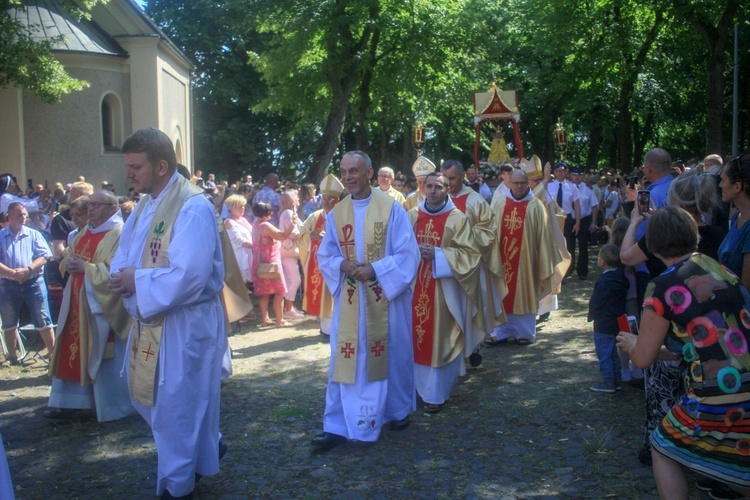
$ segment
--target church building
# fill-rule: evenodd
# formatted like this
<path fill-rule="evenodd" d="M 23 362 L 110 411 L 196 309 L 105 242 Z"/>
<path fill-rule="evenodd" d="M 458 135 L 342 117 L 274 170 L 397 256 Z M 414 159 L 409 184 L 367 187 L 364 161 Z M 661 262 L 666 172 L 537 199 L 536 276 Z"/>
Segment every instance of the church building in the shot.
<path fill-rule="evenodd" d="M 26 189 L 27 183 L 52 185 L 56 182 L 71 183 L 81 174 L 97 188 L 104 179 L 115 185 L 117 194 L 127 194 L 129 186 L 120 149 L 125 138 L 140 127 L 159 128 L 172 139 L 177 155 L 177 160 L 192 169 L 193 128 L 191 79 L 194 66 L 133 0 L 110 0 L 96 5 L 91 12 L 91 19 L 74 19 L 54 0 L 32 0 L 25 2 L 25 9 L 9 8 L 8 14 L 26 25 L 36 39 L 52 38 L 62 35 L 65 39 L 55 45 L 54 53 L 70 75 L 90 83 L 86 89 L 64 95 L 60 104 L 47 104 L 28 91 L 16 87 L 0 88 L 0 150 L 2 154 L 0 172 L 9 172 L 16 176 L 21 187 Z"/>

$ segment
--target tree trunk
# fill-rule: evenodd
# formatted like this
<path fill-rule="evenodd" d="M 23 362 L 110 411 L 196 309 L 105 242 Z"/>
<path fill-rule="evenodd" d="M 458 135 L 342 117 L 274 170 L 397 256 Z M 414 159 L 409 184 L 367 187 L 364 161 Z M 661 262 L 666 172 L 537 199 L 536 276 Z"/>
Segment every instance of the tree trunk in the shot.
<path fill-rule="evenodd" d="M 701 12 L 697 12 L 691 3 L 688 18 L 691 23 L 702 35 L 706 41 L 708 46 L 707 62 L 706 105 L 706 154 L 722 154 L 722 128 L 724 109 L 724 73 L 726 62 L 726 50 L 733 20 L 740 4 L 739 0 L 728 0 L 716 26 L 710 25 L 704 20 L 708 17 Z"/>
<path fill-rule="evenodd" d="M 315 172 L 315 181 L 320 182 L 327 172 L 334 153 L 339 146 L 351 97 L 356 83 L 360 76 L 360 68 L 363 61 L 362 55 L 375 37 L 376 22 L 380 12 L 380 2 L 374 2 L 370 5 L 369 20 L 359 38 L 355 41 L 351 26 L 344 26 L 336 33 L 329 33 L 326 42 L 326 69 L 332 92 L 332 99 L 325 127 L 314 155 L 314 164 L 311 172 Z M 337 16 L 346 17 L 347 6 L 345 2 L 337 1 Z"/>
<path fill-rule="evenodd" d="M 372 40 L 369 47 L 367 63 L 363 67 L 363 74 L 361 83 L 359 87 L 359 99 L 357 109 L 356 140 L 356 148 L 363 151 L 367 151 L 370 145 L 369 140 L 368 122 L 369 122 L 367 114 L 371 103 L 371 99 L 370 90 L 374 71 L 377 61 L 376 57 L 379 40 L 380 30 L 376 28 L 373 33 Z M 385 157 L 381 157 L 379 163 L 383 163 Z"/>
<path fill-rule="evenodd" d="M 589 168 L 596 167 L 598 163 L 599 153 L 603 139 L 603 126 L 602 121 L 604 108 L 600 103 L 596 103 L 592 108 L 590 114 L 591 123 L 589 133 L 589 146 L 586 161 L 586 167 Z"/>
<path fill-rule="evenodd" d="M 630 103 L 640 71 L 653 44 L 660 30 L 664 18 L 662 10 L 657 10 L 655 16 L 654 23 L 634 57 L 630 54 L 623 54 L 628 66 L 631 70 L 623 80 L 618 101 L 619 114 L 618 118 L 619 126 L 617 137 L 619 151 L 618 166 L 624 172 L 631 171 L 633 164 L 632 115 L 630 109 Z"/>
<path fill-rule="evenodd" d="M 647 115 L 641 131 L 638 122 L 634 122 L 634 126 L 633 135 L 634 141 L 633 154 L 635 159 L 637 159 L 636 164 L 642 159 L 644 155 L 645 145 L 653 130 L 654 122 L 654 113 L 650 111 Z"/>

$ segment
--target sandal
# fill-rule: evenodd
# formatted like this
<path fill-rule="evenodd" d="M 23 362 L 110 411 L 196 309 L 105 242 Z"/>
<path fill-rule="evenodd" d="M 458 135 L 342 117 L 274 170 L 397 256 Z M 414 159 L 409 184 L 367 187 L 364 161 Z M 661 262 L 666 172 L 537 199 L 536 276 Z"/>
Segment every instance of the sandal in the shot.
<path fill-rule="evenodd" d="M 493 347 L 499 346 L 500 345 L 505 345 L 509 343 L 509 338 L 501 339 L 499 340 L 493 337 L 488 337 L 490 338 L 485 339 L 483 343 L 484 346 Z"/>
<path fill-rule="evenodd" d="M 266 319 L 262 319 L 260 324 L 259 325 L 259 326 L 264 327 L 269 326 L 273 326 L 275 323 L 269 318 L 264 318 Z"/>
<path fill-rule="evenodd" d="M 281 320 L 280 322 L 276 322 L 276 326 L 277 328 L 293 326 L 291 325 L 293 324 L 285 320 Z"/>
<path fill-rule="evenodd" d="M 423 407 L 423 412 L 429 414 L 435 414 L 439 413 L 442 409 L 442 404 L 432 404 L 426 403 Z"/>
<path fill-rule="evenodd" d="M 517 339 L 516 342 L 517 345 L 522 346 L 527 346 L 533 343 L 532 342 L 532 341 L 527 339 Z"/>

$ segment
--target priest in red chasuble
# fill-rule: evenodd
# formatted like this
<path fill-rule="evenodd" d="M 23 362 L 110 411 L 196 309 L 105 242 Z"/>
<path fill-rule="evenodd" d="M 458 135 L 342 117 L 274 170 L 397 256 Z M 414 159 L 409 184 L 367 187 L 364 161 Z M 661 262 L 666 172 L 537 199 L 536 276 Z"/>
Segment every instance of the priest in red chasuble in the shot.
<path fill-rule="evenodd" d="M 450 185 L 449 192 L 451 199 L 457 208 L 468 218 L 476 246 L 481 255 L 480 272 L 481 296 L 476 304 L 482 314 L 483 325 L 481 330 L 477 329 L 476 335 L 466 340 L 465 353 L 474 367 L 481 362 L 481 357 L 476 350 L 487 334 L 491 333 L 495 327 L 506 322 L 506 318 L 502 308 L 502 301 L 507 293 L 507 289 L 498 242 L 498 223 L 493 212 L 483 196 L 464 184 L 465 172 L 462 164 L 455 160 L 445 160 L 440 169 L 446 176 Z"/>
<path fill-rule="evenodd" d="M 120 297 L 109 290 L 110 264 L 118 245 L 123 222 L 116 197 L 109 191 L 104 190 L 93 194 L 88 201 L 89 221 L 87 227 L 78 233 L 63 253 L 59 271 L 69 276 L 64 293 L 58 325 L 56 343 L 50 366 L 50 374 L 53 378 L 48 410 L 44 412 L 45 417 L 54 419 L 79 418 L 94 409 L 99 422 L 122 418 L 135 412 L 130 400 L 126 378 L 119 376 L 123 365 L 130 322 Z"/>
<path fill-rule="evenodd" d="M 481 258 L 475 243 L 468 218 L 456 208 L 448 193 L 448 180 L 443 173 L 431 173 L 425 179 L 425 200 L 409 212 L 421 255 L 412 303 L 412 336 L 414 348 L 415 387 L 425 403 L 423 410 L 428 413 L 438 413 L 448 398 L 460 374 L 464 373 L 464 348 L 468 334 L 483 327 L 482 315 L 477 305 L 481 296 L 479 263 Z"/>
<path fill-rule="evenodd" d="M 486 345 L 506 344 L 513 338 L 520 345 L 528 345 L 534 342 L 536 330 L 535 320 L 540 300 L 551 292 L 555 267 L 561 260 L 560 252 L 556 248 L 548 225 L 545 205 L 535 196 L 529 187 L 527 173 L 517 168 L 511 174 L 511 193 L 507 196 L 496 199 L 491 207 L 498 222 L 500 255 L 508 287 L 508 293 L 503 300 L 503 307 L 508 319 L 507 323 L 496 327 Z"/>
<path fill-rule="evenodd" d="M 300 260 L 304 274 L 304 289 L 303 308 L 307 313 L 318 317 L 320 322 L 320 330 L 322 334 L 330 335 L 333 307 L 333 298 L 319 269 L 317 257 L 318 249 L 325 233 L 326 217 L 338 203 L 340 196 L 344 189 L 343 184 L 333 174 L 329 174 L 320 182 L 320 192 L 322 196 L 322 209 L 314 212 L 307 217 L 300 231 L 300 237 L 297 243 L 300 251 Z"/>

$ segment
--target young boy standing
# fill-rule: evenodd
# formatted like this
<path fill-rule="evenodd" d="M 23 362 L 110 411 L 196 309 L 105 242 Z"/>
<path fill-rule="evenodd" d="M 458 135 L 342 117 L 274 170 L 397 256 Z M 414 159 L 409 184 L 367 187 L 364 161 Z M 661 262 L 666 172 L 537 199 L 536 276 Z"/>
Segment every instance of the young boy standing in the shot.
<path fill-rule="evenodd" d="M 603 381 L 590 387 L 590 391 L 609 393 L 613 393 L 622 388 L 621 373 L 621 366 L 616 346 L 616 337 L 619 331 L 617 318 L 626 313 L 626 304 L 629 282 L 625 275 L 619 256 L 619 247 L 612 244 L 606 244 L 601 248 L 598 259 L 598 265 L 603 271 L 596 283 L 590 300 L 587 320 L 593 322 L 595 348 Z"/>

